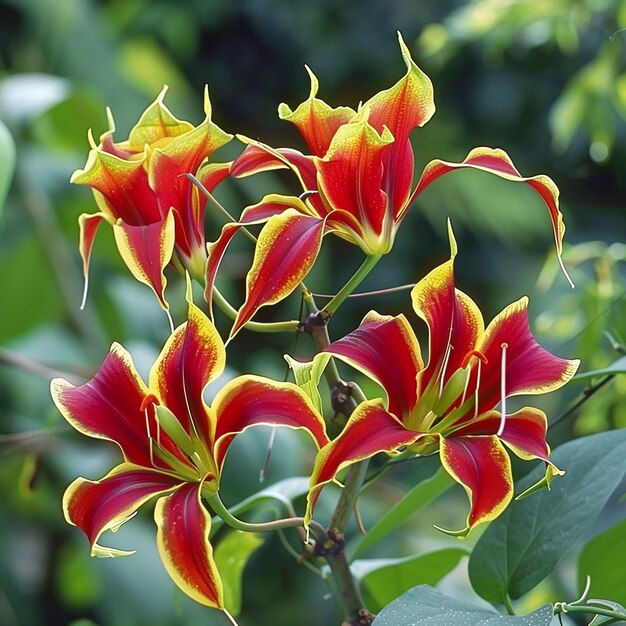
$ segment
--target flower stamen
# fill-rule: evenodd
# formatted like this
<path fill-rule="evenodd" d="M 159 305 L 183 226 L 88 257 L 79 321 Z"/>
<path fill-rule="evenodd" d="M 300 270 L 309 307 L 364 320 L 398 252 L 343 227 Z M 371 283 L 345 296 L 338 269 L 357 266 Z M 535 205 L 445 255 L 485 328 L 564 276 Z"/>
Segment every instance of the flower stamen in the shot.
<path fill-rule="evenodd" d="M 508 343 L 504 342 L 501 345 L 502 352 L 501 357 L 501 414 L 500 425 L 496 435 L 501 436 L 504 430 L 506 421 L 506 351 L 508 347 Z"/>

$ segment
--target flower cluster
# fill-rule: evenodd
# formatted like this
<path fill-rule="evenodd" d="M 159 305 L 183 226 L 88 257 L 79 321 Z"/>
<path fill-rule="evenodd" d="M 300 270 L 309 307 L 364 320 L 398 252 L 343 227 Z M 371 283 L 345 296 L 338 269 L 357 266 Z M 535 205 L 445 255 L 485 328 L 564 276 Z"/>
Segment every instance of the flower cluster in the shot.
<path fill-rule="evenodd" d="M 205 120 L 196 127 L 173 116 L 163 103 L 165 88 L 122 142 L 115 143 L 113 119 L 97 145 L 89 134 L 91 149 L 85 168 L 76 172 L 71 181 L 91 187 L 100 212 L 80 216 L 80 248 L 86 276 L 96 231 L 103 220 L 112 225 L 119 253 L 134 276 L 152 289 L 166 311 L 164 268 L 169 264 L 204 286 L 204 310 L 193 303 L 191 286 L 187 286 L 188 318 L 170 333 L 145 385 L 124 348 L 115 344 L 93 378 L 78 388 L 59 378 L 52 381 L 52 396 L 61 414 L 81 433 L 118 444 L 124 460 L 99 481 L 78 478 L 68 487 L 63 503 L 66 519 L 86 533 L 94 556 L 117 556 L 127 553 L 98 545 L 102 532 L 118 528 L 146 501 L 158 497 L 155 513 L 159 551 L 168 573 L 186 594 L 205 605 L 226 610 L 223 587 L 209 540 L 211 514 L 224 514 L 215 499 L 228 449 L 235 435 L 257 424 L 306 429 L 317 448 L 305 515 L 297 523 L 309 526 L 321 489 L 346 467 L 379 453 L 421 456 L 437 453 L 446 472 L 466 489 L 471 505 L 464 529 L 452 533 L 463 536 L 478 524 L 495 519 L 514 495 L 509 451 L 524 460 L 538 459 L 546 464 L 545 485 L 561 472 L 550 460 L 546 414 L 533 406 L 507 412 L 507 397 L 557 390 L 574 375 L 578 362 L 553 356 L 536 342 L 529 328 L 526 297 L 509 305 L 486 326 L 475 302 L 455 286 L 454 267 L 457 245 L 449 226 L 451 258 L 421 279 L 410 292 L 414 311 L 429 327 L 427 362 L 405 316 L 390 317 L 371 310 L 354 332 L 320 347 L 311 367 L 321 368 L 336 357 L 377 382 L 385 393 L 356 404 L 340 435 L 329 441 L 313 375 L 297 380 L 300 386 L 246 373 L 225 384 L 209 407 L 203 397 L 204 388 L 224 370 L 226 349 L 211 319 L 216 276 L 231 240 L 245 225 L 262 224 L 247 282 L 246 300 L 234 316 L 231 338 L 264 306 L 281 301 L 300 284 L 316 261 L 324 235 L 332 233 L 356 245 L 365 256 L 365 269 L 392 250 L 394 238 L 411 205 L 433 181 L 457 168 L 475 168 L 532 187 L 549 212 L 559 260 L 564 229 L 556 185 L 547 176 L 522 177 L 504 150 L 477 147 L 459 164 L 436 160 L 428 163 L 414 184 L 416 159 L 409 136 L 434 114 L 433 88 L 400 36 L 400 47 L 407 71 L 397 83 L 354 108 L 332 108 L 317 97 L 319 85 L 312 71 L 310 97 L 294 110 L 282 103 L 278 115 L 296 126 L 310 154 L 291 148 L 275 148 L 240 136 L 246 147 L 232 163 L 210 162 L 213 153 L 233 138 L 212 123 L 210 101 L 205 91 Z M 243 210 L 238 221 L 226 224 L 213 243 L 207 244 L 204 225 L 205 200 L 221 181 L 279 168 L 292 170 L 303 192 L 298 196 L 271 194 Z M 320 313 L 308 293 L 309 313 Z M 346 293 L 357 285 L 355 280 L 341 290 Z"/>

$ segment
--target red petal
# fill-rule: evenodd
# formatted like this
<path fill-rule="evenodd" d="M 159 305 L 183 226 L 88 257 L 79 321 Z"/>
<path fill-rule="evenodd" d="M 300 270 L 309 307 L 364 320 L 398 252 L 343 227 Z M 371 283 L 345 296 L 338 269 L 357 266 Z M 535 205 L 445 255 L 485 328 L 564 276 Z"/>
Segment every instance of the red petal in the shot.
<path fill-rule="evenodd" d="M 538 344 L 530 331 L 527 311 L 528 299 L 524 297 L 508 306 L 491 322 L 477 345 L 477 349 L 487 357 L 488 362 L 483 365 L 479 391 L 479 413 L 494 408 L 501 399 L 500 383 L 501 374 L 502 345 L 506 344 L 505 364 L 506 396 L 522 394 L 537 394 L 549 392 L 562 386 L 573 376 L 579 366 L 579 361 L 563 359 L 553 355 Z"/>
<path fill-rule="evenodd" d="M 249 427 L 257 424 L 280 425 L 292 428 L 303 428 L 312 436 L 319 448 L 323 447 L 328 441 L 323 420 L 306 394 L 296 386 L 290 383 L 283 383 L 256 376 L 240 376 L 231 381 L 218 393 L 212 406 L 215 413 L 217 426 L 215 435 L 216 439 L 215 456 L 217 467 L 221 469 L 229 446 L 234 436 Z"/>
<path fill-rule="evenodd" d="M 387 195 L 389 205 L 394 218 L 398 218 L 407 206 L 413 181 L 414 163 L 413 149 L 408 136 L 415 127 L 424 125 L 431 117 L 435 111 L 432 83 L 413 61 L 409 51 L 400 34 L 398 33 L 401 50 L 407 69 L 406 75 L 392 87 L 375 95 L 363 106 L 370 109 L 369 123 L 381 134 L 386 126 L 396 140 L 386 148 L 384 160 L 384 174 L 382 187 Z"/>
<path fill-rule="evenodd" d="M 292 208 L 282 214 L 271 217 L 260 233 L 255 252 L 254 261 L 246 280 L 246 301 L 240 309 L 230 334 L 232 338 L 262 306 L 277 303 L 289 295 L 305 277 L 313 265 L 318 255 L 324 230 L 324 219 L 305 216 Z"/>
<path fill-rule="evenodd" d="M 95 482 L 80 478 L 76 479 L 66 490 L 63 500 L 63 507 L 66 519 L 69 523 L 78 527 L 85 533 L 92 547 L 92 556 L 106 556 L 108 549 L 97 545 L 98 538 L 105 530 L 115 530 L 125 521 L 145 502 L 154 496 L 169 491 L 181 482 L 172 476 L 127 464 L 118 466 L 103 479 Z M 111 549 L 110 555 L 120 555 L 125 553 Z"/>
<path fill-rule="evenodd" d="M 509 457 L 498 438 L 494 436 L 471 436 L 440 438 L 440 455 L 443 466 L 454 479 L 463 486 L 469 497 L 471 506 L 467 521 L 467 530 L 480 523 L 492 520 L 499 516 L 511 500 L 513 493 L 513 483 Z"/>
<path fill-rule="evenodd" d="M 84 307 L 86 299 L 88 287 L 88 279 L 90 259 L 93 245 L 97 231 L 102 221 L 106 216 L 102 213 L 90 214 L 81 214 L 79 217 L 79 251 L 83 262 L 84 286 L 84 291 L 81 305 L 81 309 Z"/>
<path fill-rule="evenodd" d="M 311 86 L 309 98 L 293 111 L 284 103 L 280 105 L 278 110 L 280 118 L 291 122 L 296 126 L 312 152 L 316 156 L 323 157 L 327 151 L 333 137 L 340 126 L 346 123 L 357 113 L 349 107 L 333 108 L 316 97 L 319 86 L 318 80 L 310 69 L 305 66 L 310 78 Z"/>
<path fill-rule="evenodd" d="M 530 407 L 526 407 L 506 417 L 504 430 L 499 437 L 512 450 L 521 458 L 528 460 L 537 458 L 549 462 L 549 448 L 546 441 L 547 427 L 547 419 L 544 413 L 538 409 Z M 497 411 L 490 411 L 481 415 L 453 433 L 454 438 L 465 435 L 493 435 L 498 432 L 501 422 L 501 414 Z"/>
<path fill-rule="evenodd" d="M 151 462 L 145 412 L 141 407 L 149 392 L 147 388 L 135 370 L 131 356 L 118 344 L 113 344 L 110 352 L 93 378 L 82 386 L 75 387 L 63 379 L 54 379 L 51 384 L 51 395 L 58 409 L 74 428 L 88 436 L 114 441 L 120 446 L 127 461 L 151 468 Z"/>
<path fill-rule="evenodd" d="M 563 270 L 570 283 L 573 286 L 562 264 L 561 258 L 562 244 L 565 228 L 558 204 L 559 191 L 556 185 L 549 177 L 542 175 L 531 177 L 522 177 L 507 154 L 503 150 L 483 147 L 473 149 L 462 163 L 452 163 L 439 160 L 435 160 L 429 163 L 424 170 L 409 204 L 429 185 L 441 176 L 455 169 L 462 168 L 471 168 L 486 171 L 508 180 L 526 183 L 538 193 L 544 202 L 549 212 L 552 223 L 555 240 L 557 254 Z"/>
<path fill-rule="evenodd" d="M 381 190 L 384 165 L 383 160 L 385 149 L 394 139 L 387 129 L 380 135 L 365 119 L 368 110 L 364 109 L 362 114 L 354 121 L 341 127 L 335 135 L 326 156 L 322 159 L 316 159 L 319 190 L 325 205 L 351 213 L 362 226 L 364 233 L 363 242 L 356 242 L 370 254 L 382 255 L 391 248 L 393 237 L 393 216 L 389 214 L 386 194 Z"/>
<path fill-rule="evenodd" d="M 150 224 L 163 219 L 155 193 L 148 184 L 148 177 L 144 167 L 146 156 L 129 161 L 105 152 L 98 147 L 91 150 L 84 170 L 78 170 L 71 176 L 71 182 L 92 187 L 99 207 L 112 221 L 120 219 L 125 223 L 134 226 Z"/>
<path fill-rule="evenodd" d="M 150 372 L 149 385 L 161 403 L 167 407 L 177 418 L 187 433 L 191 435 L 197 432 L 208 445 L 214 440 L 208 410 L 203 400 L 203 391 L 206 385 L 223 371 L 225 364 L 225 350 L 224 345 L 215 327 L 198 307 L 190 303 L 188 311 L 188 321 L 177 328 L 168 339 Z"/>
<path fill-rule="evenodd" d="M 332 480 L 342 468 L 361 460 L 369 458 L 380 452 L 392 452 L 403 446 L 410 445 L 424 434 L 406 429 L 398 419 L 385 410 L 380 400 L 372 400 L 360 404 L 351 415 L 344 429 L 338 437 L 321 449 L 316 458 L 315 465 L 311 478 L 307 509 L 305 520 L 310 520 L 313 509 L 323 486 Z"/>
<path fill-rule="evenodd" d="M 170 261 L 173 251 L 175 238 L 174 214 L 170 211 L 165 219 L 145 226 L 132 226 L 120 221 L 113 227 L 116 242 L 120 255 L 135 278 L 150 287 L 157 297 L 162 308 L 167 311 L 169 306 L 164 297 L 164 291 L 167 283 L 163 271 Z"/>
<path fill-rule="evenodd" d="M 157 543 L 161 558 L 168 573 L 179 588 L 197 602 L 210 607 L 224 609 L 224 603 L 222 582 L 213 557 L 213 551 L 208 539 L 211 526 L 211 518 L 200 501 L 200 484 L 184 484 L 170 496 L 159 499 L 155 509 L 155 519 L 158 528 Z"/>
<path fill-rule="evenodd" d="M 372 310 L 364 319 L 357 329 L 338 341 L 332 343 L 325 351 L 337 356 L 379 383 L 387 393 L 389 411 L 401 420 L 414 408 L 417 402 L 417 375 L 423 367 L 418 340 L 403 314 L 397 317 L 381 316 Z"/>
<path fill-rule="evenodd" d="M 433 270 L 414 287 L 411 293 L 414 311 L 427 323 L 429 330 L 429 359 L 428 364 L 421 378 L 421 391 L 434 379 L 441 385 L 441 375 L 445 383 L 453 373 L 462 366 L 467 353 L 474 350 L 478 338 L 484 330 L 484 324 L 481 313 L 472 299 L 462 292 L 455 289 L 454 274 L 454 259 L 456 255 L 456 243 L 450 228 L 451 259 Z"/>

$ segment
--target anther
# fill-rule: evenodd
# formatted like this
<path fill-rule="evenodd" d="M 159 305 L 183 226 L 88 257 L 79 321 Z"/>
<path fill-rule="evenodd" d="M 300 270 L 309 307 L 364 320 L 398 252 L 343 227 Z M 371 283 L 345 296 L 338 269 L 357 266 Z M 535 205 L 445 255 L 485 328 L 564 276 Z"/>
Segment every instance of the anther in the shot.
<path fill-rule="evenodd" d="M 504 430 L 506 421 L 506 351 L 508 347 L 507 343 L 503 342 L 501 346 L 502 351 L 501 358 L 501 414 L 500 425 L 496 435 L 500 437 Z"/>

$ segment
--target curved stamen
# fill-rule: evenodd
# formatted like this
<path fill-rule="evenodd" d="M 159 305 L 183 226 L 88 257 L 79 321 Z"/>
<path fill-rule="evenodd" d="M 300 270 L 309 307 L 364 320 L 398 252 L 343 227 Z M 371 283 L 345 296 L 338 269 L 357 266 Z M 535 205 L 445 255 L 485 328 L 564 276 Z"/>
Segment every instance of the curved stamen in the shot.
<path fill-rule="evenodd" d="M 445 378 L 445 374 L 449 360 L 452 348 L 451 343 L 448 343 L 440 375 L 439 387 L 438 398 L 440 398 L 443 392 L 444 382 Z"/>
<path fill-rule="evenodd" d="M 506 420 L 506 350 L 509 346 L 504 341 L 501 345 L 502 350 L 501 359 L 501 414 L 500 425 L 496 434 L 499 438 L 504 431 Z"/>
<path fill-rule="evenodd" d="M 474 420 L 478 414 L 478 395 L 480 384 L 482 364 L 483 362 L 480 358 L 477 363 L 477 374 L 476 387 L 474 393 Z"/>

